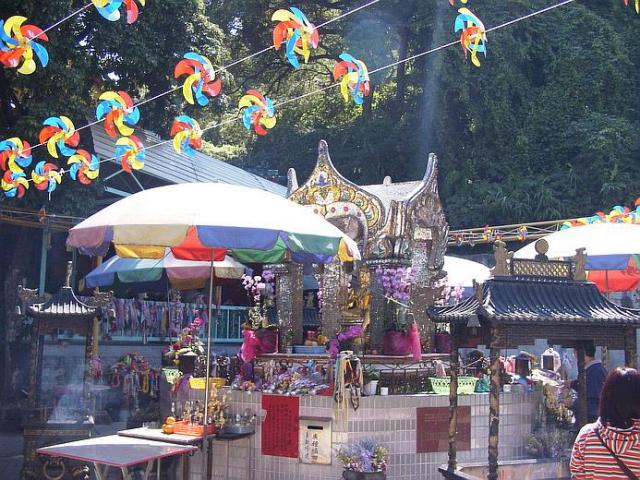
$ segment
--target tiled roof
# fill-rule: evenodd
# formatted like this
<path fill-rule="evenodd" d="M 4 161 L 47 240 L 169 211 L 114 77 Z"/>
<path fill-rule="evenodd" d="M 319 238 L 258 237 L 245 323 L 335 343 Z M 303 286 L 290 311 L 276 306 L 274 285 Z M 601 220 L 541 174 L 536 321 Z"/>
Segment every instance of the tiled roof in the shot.
<path fill-rule="evenodd" d="M 217 182 L 239 185 L 265 190 L 282 196 L 286 195 L 286 187 L 282 186 L 230 164 L 198 152 L 192 157 L 176 154 L 170 142 L 146 151 L 145 167 L 141 172 L 170 183 Z M 112 158 L 114 156 L 115 144 L 114 139 L 108 136 L 100 125 L 94 125 L 91 129 L 96 154 L 102 159 Z M 162 139 L 149 131 L 139 130 L 135 133 L 146 146 L 159 143 Z"/>
<path fill-rule="evenodd" d="M 30 306 L 28 310 L 31 315 L 36 316 L 44 316 L 48 317 L 57 315 L 67 317 L 92 317 L 96 313 L 96 308 L 88 305 L 79 300 L 73 291 L 70 287 L 62 287 L 60 292 L 52 296 L 50 300 L 45 303 Z"/>
<path fill-rule="evenodd" d="M 428 308 L 428 315 L 436 323 L 466 323 L 472 314 L 476 314 L 497 324 L 510 324 L 535 325 L 539 324 L 568 325 L 584 324 L 595 325 L 640 325 L 640 310 L 620 307 L 606 299 L 598 290 L 595 284 L 588 282 L 540 277 L 496 277 L 485 282 L 483 286 L 482 306 L 476 297 L 471 297 L 455 306 L 435 307 Z"/>

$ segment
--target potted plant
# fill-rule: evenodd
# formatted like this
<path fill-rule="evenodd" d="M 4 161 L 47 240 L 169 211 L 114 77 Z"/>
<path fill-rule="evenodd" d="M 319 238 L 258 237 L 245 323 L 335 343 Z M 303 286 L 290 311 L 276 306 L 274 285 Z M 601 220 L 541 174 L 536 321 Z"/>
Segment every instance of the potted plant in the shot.
<path fill-rule="evenodd" d="M 344 480 L 385 480 L 388 457 L 388 452 L 387 448 L 373 440 L 362 440 L 344 446 L 339 449 L 337 454 L 337 458 L 341 463 L 344 469 L 342 476 Z"/>
<path fill-rule="evenodd" d="M 364 394 L 368 396 L 373 396 L 376 394 L 380 375 L 379 371 L 371 366 L 369 365 L 364 368 L 363 373 L 364 390 Z"/>

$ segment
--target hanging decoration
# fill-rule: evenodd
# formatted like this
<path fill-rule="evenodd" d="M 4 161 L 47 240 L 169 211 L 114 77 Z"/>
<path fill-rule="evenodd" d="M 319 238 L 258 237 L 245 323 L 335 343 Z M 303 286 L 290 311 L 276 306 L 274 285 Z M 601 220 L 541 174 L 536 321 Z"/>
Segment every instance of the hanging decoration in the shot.
<path fill-rule="evenodd" d="M 85 185 L 89 184 L 99 176 L 99 162 L 96 156 L 83 149 L 80 149 L 68 159 L 67 164 L 70 165 L 69 172 L 72 179 Z"/>
<path fill-rule="evenodd" d="M 0 168 L 3 170 L 8 170 L 14 173 L 22 173 L 24 168 L 28 167 L 32 163 L 31 146 L 27 141 L 23 141 L 19 138 L 13 137 L 0 142 Z"/>
<path fill-rule="evenodd" d="M 617 223 L 640 224 L 640 199 L 637 199 L 634 204 L 635 208 L 619 205 L 614 206 L 608 214 L 602 212 L 598 212 L 589 217 L 583 217 L 573 220 L 566 221 L 561 224 L 560 229 L 565 229 L 585 225 L 596 223 Z"/>
<path fill-rule="evenodd" d="M 189 156 L 193 156 L 202 146 L 202 131 L 198 122 L 192 118 L 186 115 L 181 115 L 176 118 L 171 128 L 170 135 L 173 140 L 173 147 L 178 154 L 183 153 Z"/>
<path fill-rule="evenodd" d="M 297 55 L 301 55 L 306 64 L 310 56 L 310 47 L 316 49 L 319 44 L 319 34 L 317 28 L 307 18 L 302 11 L 295 7 L 291 7 L 289 11 L 282 9 L 275 12 L 272 16 L 271 21 L 279 22 L 273 30 L 273 44 L 276 51 L 278 51 L 283 43 L 286 43 L 286 54 L 288 62 L 296 69 L 300 67 L 300 64 Z"/>
<path fill-rule="evenodd" d="M 478 53 L 483 53 L 486 57 L 486 48 L 487 38 L 485 28 L 483 24 L 471 11 L 466 8 L 461 8 L 458 10 L 459 14 L 455 21 L 454 28 L 455 32 L 461 31 L 460 41 L 466 58 L 470 52 L 472 62 L 476 67 L 480 67 L 480 62 L 478 58 Z"/>
<path fill-rule="evenodd" d="M 139 138 L 132 134 L 130 137 L 122 137 L 116 141 L 116 146 L 115 153 L 117 160 L 121 162 L 122 168 L 125 172 L 130 173 L 134 170 L 140 170 L 144 167 L 145 155 L 145 149 Z"/>
<path fill-rule="evenodd" d="M 49 56 L 46 48 L 35 41 L 37 39 L 44 42 L 48 42 L 48 37 L 39 27 L 32 25 L 23 25 L 27 18 L 20 16 L 13 16 L 5 21 L 0 20 L 0 61 L 6 68 L 17 68 L 18 73 L 26 75 L 34 73 L 37 66 L 34 58 L 34 54 L 38 59 L 42 67 L 46 67 L 49 61 Z"/>
<path fill-rule="evenodd" d="M 49 117 L 43 122 L 44 128 L 40 131 L 39 138 L 40 143 L 46 143 L 49 154 L 56 159 L 59 158 L 58 151 L 65 157 L 69 157 L 75 153 L 80 140 L 80 136 L 71 120 L 64 115 L 59 117 Z"/>
<path fill-rule="evenodd" d="M 4 174 L 0 182 L 0 185 L 6 197 L 14 198 L 12 197 L 22 198 L 29 187 L 29 183 L 24 172 L 14 172 L 7 170 Z"/>
<path fill-rule="evenodd" d="M 526 226 L 524 225 L 520 226 L 519 226 L 517 230 L 518 234 L 517 236 L 518 240 L 523 241 L 527 238 L 528 234 L 528 230 Z"/>
<path fill-rule="evenodd" d="M 117 21 L 121 18 L 120 9 L 123 4 L 125 5 L 127 17 L 127 23 L 132 24 L 137 21 L 139 14 L 139 8 L 137 3 L 144 7 L 147 0 L 91 0 L 100 15 L 110 21 Z"/>
<path fill-rule="evenodd" d="M 194 52 L 189 52 L 184 55 L 183 59 L 179 61 L 174 70 L 174 77 L 177 79 L 183 75 L 187 75 L 182 88 L 183 95 L 186 101 L 190 104 L 195 104 L 195 100 L 201 106 L 206 106 L 209 102 L 209 97 L 215 97 L 220 93 L 222 85 L 220 79 L 215 79 L 215 72 L 209 59 Z"/>
<path fill-rule="evenodd" d="M 343 53 L 338 57 L 342 60 L 335 64 L 333 71 L 333 76 L 336 81 L 342 77 L 342 80 L 340 85 L 341 93 L 346 102 L 349 100 L 349 93 L 350 93 L 356 105 L 363 105 L 364 97 L 370 95 L 370 83 L 368 70 L 364 62 L 355 58 L 347 53 Z"/>
<path fill-rule="evenodd" d="M 635 0 L 635 10 L 637 14 L 640 14 L 640 0 Z M 626 7 L 627 6 L 629 5 L 629 0 L 623 0 Z"/>
<path fill-rule="evenodd" d="M 62 181 L 62 177 L 57 165 L 43 161 L 39 161 L 35 166 L 31 174 L 34 185 L 38 190 L 45 190 L 49 193 L 52 193 Z"/>
<path fill-rule="evenodd" d="M 453 6 L 455 5 L 455 0 L 449 0 L 450 5 Z M 468 0 L 459 0 L 462 2 L 460 3 L 466 4 Z"/>
<path fill-rule="evenodd" d="M 125 91 L 108 91 L 101 94 L 99 98 L 100 102 L 97 107 L 96 112 L 96 118 L 101 121 L 104 120 L 104 128 L 108 135 L 115 138 L 117 135 L 116 128 L 121 135 L 130 136 L 135 132 L 131 125 L 136 125 L 140 119 L 140 113 L 138 107 L 134 106 L 131 98 Z"/>
<path fill-rule="evenodd" d="M 254 89 L 249 89 L 245 95 L 241 99 L 239 103 L 239 109 L 242 111 L 244 127 L 249 130 L 253 127 L 255 133 L 262 136 L 267 134 L 267 130 L 272 128 L 276 125 L 275 106 L 269 98 L 264 96 L 258 91 Z"/>

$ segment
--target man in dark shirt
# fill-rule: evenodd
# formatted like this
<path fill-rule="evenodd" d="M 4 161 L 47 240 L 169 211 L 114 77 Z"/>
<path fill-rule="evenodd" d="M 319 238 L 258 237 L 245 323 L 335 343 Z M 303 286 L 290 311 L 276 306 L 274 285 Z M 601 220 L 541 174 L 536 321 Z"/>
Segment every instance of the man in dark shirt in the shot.
<path fill-rule="evenodd" d="M 585 353 L 585 370 L 587 393 L 587 419 L 588 423 L 592 423 L 596 421 L 598 417 L 600 394 L 607 375 L 607 371 L 600 360 L 595 360 L 595 346 L 593 342 L 587 342 L 584 347 Z M 577 411 L 579 399 L 577 399 L 570 408 L 575 412 Z M 578 391 L 577 379 L 571 382 L 571 388 Z"/>

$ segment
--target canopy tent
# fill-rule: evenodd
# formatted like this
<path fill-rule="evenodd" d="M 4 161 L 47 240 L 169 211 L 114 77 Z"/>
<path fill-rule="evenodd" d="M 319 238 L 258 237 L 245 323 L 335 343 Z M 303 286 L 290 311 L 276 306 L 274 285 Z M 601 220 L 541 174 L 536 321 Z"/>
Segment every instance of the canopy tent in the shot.
<path fill-rule="evenodd" d="M 466 288 L 472 288 L 474 279 L 478 283 L 482 283 L 491 277 L 490 269 L 483 264 L 462 258 L 450 256 L 445 256 L 443 269 L 447 272 L 447 284 L 453 287 L 460 286 Z"/>
<path fill-rule="evenodd" d="M 587 258 L 586 268 L 588 271 L 588 279 L 596 284 L 601 292 L 620 291 L 627 291 L 637 289 L 640 283 L 639 263 L 640 255 L 640 225 L 616 223 L 603 223 L 574 227 L 558 231 L 544 237 L 549 246 L 546 256 L 551 259 L 560 259 L 572 257 L 577 249 L 586 248 Z M 537 255 L 533 242 L 514 253 L 514 259 L 534 259 Z"/>
<path fill-rule="evenodd" d="M 214 260 L 220 261 L 230 251 L 236 260 L 249 263 L 271 263 L 290 259 L 299 263 L 328 263 L 337 258 L 343 261 L 360 260 L 360 254 L 356 243 L 336 227 L 311 210 L 271 193 L 235 185 L 211 183 L 197 183 L 165 186 L 142 191 L 125 198 L 96 213 L 70 230 L 66 244 L 90 255 L 104 255 L 113 242 L 117 255 L 127 258 L 162 258 L 169 247 L 176 258 L 187 260 L 210 260 L 209 312 L 208 319 L 212 319 Z M 211 322 L 207 323 L 206 373 L 209 378 L 211 353 Z M 205 380 L 205 399 L 209 394 L 209 381 Z M 208 402 L 205 402 L 204 418 L 208 418 Z M 207 445 L 205 441 L 203 445 L 205 460 Z"/>
<path fill-rule="evenodd" d="M 269 263 L 282 261 L 287 253 L 293 261 L 300 263 L 326 263 L 337 257 L 343 261 L 358 260 L 360 256 L 356 243 L 334 226 L 308 209 L 269 192 L 234 185 L 207 183 L 196 183 L 165 186 L 142 191 L 121 200 L 96 213 L 70 230 L 66 244 L 90 255 L 104 255 L 112 242 L 119 256 L 127 258 L 162 258 L 165 254 L 165 247 L 170 247 L 176 258 L 187 260 L 223 260 L 228 250 L 239 261 L 249 263 Z"/>
<path fill-rule="evenodd" d="M 156 282 L 162 279 L 165 274 L 172 287 L 181 290 L 203 288 L 210 276 L 210 262 L 184 260 L 176 259 L 171 250 L 167 249 L 165 257 L 158 259 L 142 259 L 122 258 L 118 256 L 113 256 L 104 262 L 85 277 L 86 286 L 90 288 L 111 286 L 118 281 L 123 283 Z M 244 265 L 227 256 L 221 262 L 214 262 L 214 273 L 217 279 L 240 279 L 247 269 Z"/>

